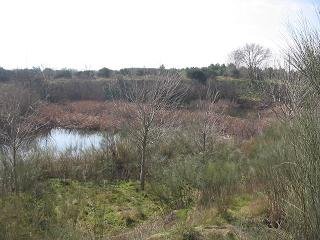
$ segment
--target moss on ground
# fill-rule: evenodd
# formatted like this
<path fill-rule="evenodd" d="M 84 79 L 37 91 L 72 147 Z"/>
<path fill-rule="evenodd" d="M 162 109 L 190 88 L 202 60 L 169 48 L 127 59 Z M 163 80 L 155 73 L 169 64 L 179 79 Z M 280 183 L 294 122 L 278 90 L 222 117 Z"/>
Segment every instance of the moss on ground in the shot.
<path fill-rule="evenodd" d="M 63 240 L 94 239 L 108 239 L 108 236 L 115 236 L 115 240 L 130 240 L 130 233 L 126 239 L 123 234 L 142 230 L 150 230 L 150 234 L 143 238 L 150 240 L 200 240 L 271 239 L 288 239 L 282 231 L 270 230 L 261 223 L 266 213 L 266 201 L 263 195 L 238 195 L 229 200 L 229 204 L 224 211 L 215 207 L 196 207 L 172 211 L 166 219 L 161 221 L 162 207 L 152 196 L 138 190 L 139 186 L 133 182 L 124 182 L 112 185 L 108 184 L 100 185 L 92 183 L 82 183 L 74 181 L 67 181 L 51 180 L 39 186 L 35 187 L 35 191 L 31 193 L 16 194 L 0 198 L 0 239 L 59 239 Z M 159 224 L 150 224 L 154 221 L 159 221 Z M 141 229 L 143 225 L 147 227 Z M 154 227 L 149 229 L 149 225 Z"/>
<path fill-rule="evenodd" d="M 132 182 L 126 182 L 113 185 L 97 185 L 90 183 L 81 183 L 74 181 L 66 181 L 52 180 L 38 188 L 35 193 L 27 193 L 8 196 L 0 199 L 0 239 L 71 239 L 90 238 L 113 234 L 115 234 L 125 229 L 130 228 L 160 213 L 161 209 L 159 205 L 146 194 L 138 191 L 138 185 Z"/>

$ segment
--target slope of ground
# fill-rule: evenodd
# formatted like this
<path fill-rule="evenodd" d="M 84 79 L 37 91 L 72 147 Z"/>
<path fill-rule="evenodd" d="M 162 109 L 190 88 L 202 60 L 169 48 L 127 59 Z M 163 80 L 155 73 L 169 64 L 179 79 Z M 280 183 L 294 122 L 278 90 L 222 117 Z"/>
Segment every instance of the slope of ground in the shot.
<path fill-rule="evenodd" d="M 96 239 L 103 236 L 116 234 L 126 229 L 131 228 L 146 220 L 155 216 L 161 212 L 160 206 L 146 194 L 137 191 L 137 185 L 131 182 L 121 183 L 114 185 L 98 185 L 91 183 L 81 183 L 73 181 L 66 181 L 52 180 L 42 185 L 39 185 L 35 191 L 31 193 L 18 194 L 0 198 L 0 239 L 91 239 Z"/>
<path fill-rule="evenodd" d="M 145 192 L 138 191 L 138 185 L 132 182 L 124 182 L 113 185 L 100 185 L 92 183 L 81 183 L 74 181 L 51 180 L 36 187 L 34 192 L 13 195 L 0 198 L 0 239 L 67 239 L 71 240 L 80 239 L 140 240 L 208 240 L 215 239 L 228 240 L 237 239 L 241 240 L 272 239 L 291 239 L 282 232 L 274 229 L 270 229 L 263 223 L 266 215 L 266 201 L 263 195 L 246 195 L 234 197 L 226 208 L 222 209 L 214 207 L 204 207 L 194 206 L 188 209 L 171 210 L 161 205 L 150 195 Z"/>

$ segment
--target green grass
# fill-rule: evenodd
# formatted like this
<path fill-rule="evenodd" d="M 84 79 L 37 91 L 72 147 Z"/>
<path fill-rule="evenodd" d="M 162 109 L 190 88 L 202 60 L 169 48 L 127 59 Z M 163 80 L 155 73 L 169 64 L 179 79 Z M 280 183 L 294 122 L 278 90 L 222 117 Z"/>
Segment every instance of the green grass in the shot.
<path fill-rule="evenodd" d="M 174 227 L 163 232 L 157 233 L 148 238 L 150 240 L 216 240 L 265 240 L 270 239 L 274 240 L 278 239 L 285 240 L 292 239 L 284 232 L 277 229 L 270 229 L 265 225 L 264 225 L 262 220 L 265 216 L 265 206 L 266 208 L 265 196 L 261 194 L 241 194 L 233 197 L 231 200 L 226 212 L 220 213 L 217 207 L 205 208 L 196 208 L 187 210 L 181 210 L 177 212 L 178 219 Z"/>
<path fill-rule="evenodd" d="M 138 191 L 138 184 L 131 182 L 121 183 L 114 185 L 97 186 L 90 183 L 81 183 L 74 181 L 63 182 L 58 180 L 52 180 L 40 186 L 36 192 L 9 196 L 0 199 L 0 239 L 79 239 L 79 236 L 85 237 L 111 235 L 132 227 L 160 213 L 161 207 L 146 194 Z"/>
<path fill-rule="evenodd" d="M 90 239 L 105 239 L 109 236 L 125 232 L 143 223 L 147 224 L 163 213 L 161 204 L 147 193 L 138 190 L 138 184 L 134 182 L 123 182 L 116 184 L 99 185 L 91 183 L 82 183 L 74 181 L 67 181 L 51 180 L 36 187 L 34 192 L 30 193 L 17 194 L 0 198 L 0 239 L 59 239 L 63 240 Z M 160 227 L 159 231 L 149 236 L 149 240 L 159 240 L 163 239 L 180 240 L 192 239 L 201 240 L 219 239 L 223 240 L 242 239 L 237 237 L 239 232 L 251 237 L 247 239 L 259 239 L 261 231 L 267 237 L 269 232 L 266 226 L 260 226 L 256 220 L 264 216 L 264 195 L 252 195 L 244 194 L 235 196 L 231 199 L 226 212 L 221 213 L 217 207 L 199 208 L 195 205 L 189 208 L 174 211 L 176 217 L 171 226 L 164 231 Z"/>

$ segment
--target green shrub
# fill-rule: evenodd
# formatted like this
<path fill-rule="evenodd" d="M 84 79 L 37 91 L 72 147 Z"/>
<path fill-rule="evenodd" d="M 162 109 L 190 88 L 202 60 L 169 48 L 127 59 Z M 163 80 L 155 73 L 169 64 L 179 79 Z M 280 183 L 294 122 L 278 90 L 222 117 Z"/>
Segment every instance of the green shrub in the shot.
<path fill-rule="evenodd" d="M 229 196 L 235 194 L 240 187 L 242 177 L 241 173 L 246 171 L 247 167 L 240 152 L 235 147 L 223 144 L 215 147 L 214 151 L 207 154 L 182 155 L 176 156 L 172 159 L 168 160 L 161 164 L 157 165 L 157 169 L 152 172 L 153 177 L 151 183 L 153 193 L 159 197 L 165 204 L 177 209 L 182 208 L 187 208 L 191 206 L 199 199 L 202 205 L 210 205 L 215 204 L 224 208 L 223 206 L 228 205 Z"/>
<path fill-rule="evenodd" d="M 182 239 L 185 240 L 202 240 L 203 238 L 201 234 L 197 231 L 194 229 L 189 229 L 185 230 L 182 234 Z"/>
<path fill-rule="evenodd" d="M 198 68 L 189 68 L 191 69 L 186 69 L 186 73 L 187 77 L 193 80 L 195 80 L 202 84 L 205 84 L 207 80 L 207 76 L 206 76 L 205 72 Z"/>
<path fill-rule="evenodd" d="M 320 202 L 317 200 L 320 195 L 320 180 L 318 176 L 320 169 L 320 164 L 319 160 L 320 152 L 319 148 L 320 142 L 320 123 L 318 114 L 304 111 L 304 114 L 290 122 L 280 125 L 281 131 L 270 131 L 258 145 L 256 154 L 257 168 L 260 179 L 266 187 L 266 192 L 270 203 L 268 225 L 275 227 L 284 227 L 298 239 L 316 239 L 320 234 L 319 230 Z"/>
<path fill-rule="evenodd" d="M 105 68 L 101 68 L 103 69 L 98 70 L 97 75 L 99 77 L 109 78 L 111 76 L 112 72 L 113 71 L 109 69 L 104 67 Z"/>

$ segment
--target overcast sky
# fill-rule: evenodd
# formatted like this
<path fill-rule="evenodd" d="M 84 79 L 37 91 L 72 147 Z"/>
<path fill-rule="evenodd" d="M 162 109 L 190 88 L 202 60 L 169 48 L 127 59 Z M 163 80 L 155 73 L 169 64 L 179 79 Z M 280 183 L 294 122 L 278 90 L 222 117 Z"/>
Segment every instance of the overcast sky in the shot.
<path fill-rule="evenodd" d="M 127 67 L 158 67 L 162 64 L 168 67 L 206 66 L 212 63 L 223 63 L 227 61 L 229 52 L 247 42 L 254 42 L 270 48 L 275 52 L 280 48 L 286 24 L 301 13 L 308 14 L 313 11 L 315 1 L 299 0 L 27 0 L 0 0 L 0 66 L 7 68 L 20 68 L 36 66 L 59 68 L 98 69 L 105 66 L 109 68 L 116 69 Z"/>

